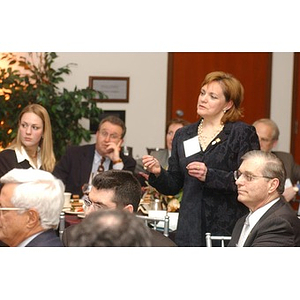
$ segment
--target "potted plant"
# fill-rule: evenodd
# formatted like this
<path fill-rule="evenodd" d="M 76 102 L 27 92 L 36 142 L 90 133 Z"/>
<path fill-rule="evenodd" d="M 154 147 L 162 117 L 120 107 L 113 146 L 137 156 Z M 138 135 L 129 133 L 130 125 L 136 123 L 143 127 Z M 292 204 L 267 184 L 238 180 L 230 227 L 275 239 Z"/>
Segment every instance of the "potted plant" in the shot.
<path fill-rule="evenodd" d="M 75 86 L 74 90 L 59 89 L 58 84 L 64 82 L 63 76 L 71 73 L 70 68 L 71 64 L 54 69 L 53 64 L 58 55 L 54 52 L 46 52 L 44 53 L 29 53 L 28 57 L 18 56 L 12 53 L 6 53 L 2 54 L 1 59 L 7 62 L 8 66 L 0 69 L 0 145 L 2 149 L 8 146 L 11 141 L 15 138 L 17 131 L 18 115 L 24 107 L 31 103 L 37 103 L 43 105 L 47 110 L 51 120 L 53 135 L 54 152 L 58 161 L 64 152 L 68 144 L 76 145 L 80 144 L 82 140 L 86 141 L 90 141 L 91 137 L 90 131 L 82 126 L 80 122 L 81 118 L 88 118 L 92 123 L 97 121 L 102 110 L 97 107 L 95 100 L 91 100 L 97 98 L 102 99 L 108 97 L 101 92 L 89 88 L 79 89 Z"/>

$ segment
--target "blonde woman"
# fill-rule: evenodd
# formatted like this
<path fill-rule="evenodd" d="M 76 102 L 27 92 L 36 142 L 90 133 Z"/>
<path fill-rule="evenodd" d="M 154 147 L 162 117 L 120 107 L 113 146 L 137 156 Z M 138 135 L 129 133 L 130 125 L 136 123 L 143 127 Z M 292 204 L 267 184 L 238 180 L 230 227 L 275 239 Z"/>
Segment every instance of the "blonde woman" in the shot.
<path fill-rule="evenodd" d="M 53 171 L 56 160 L 53 150 L 52 132 L 50 120 L 47 110 L 42 106 L 38 104 L 30 104 L 23 109 L 19 116 L 18 131 L 16 138 L 12 141 L 11 145 L 1 152 L 0 153 L 0 177 L 2 176 L 12 169 L 16 168 L 29 169 L 27 168 L 41 169 L 49 172 Z"/>

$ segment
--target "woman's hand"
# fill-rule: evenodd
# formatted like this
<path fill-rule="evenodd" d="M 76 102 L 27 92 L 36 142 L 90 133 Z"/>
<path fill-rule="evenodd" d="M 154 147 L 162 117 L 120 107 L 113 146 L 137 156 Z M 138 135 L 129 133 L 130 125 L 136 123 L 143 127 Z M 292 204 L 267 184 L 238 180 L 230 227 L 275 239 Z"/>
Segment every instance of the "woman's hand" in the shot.
<path fill-rule="evenodd" d="M 160 164 L 157 159 L 150 155 L 146 155 L 142 157 L 142 161 L 143 163 L 144 169 L 151 173 L 156 174 L 154 175 L 159 176 L 160 172 L 161 172 L 161 168 Z"/>
<path fill-rule="evenodd" d="M 188 173 L 189 175 L 198 179 L 201 181 L 205 181 L 206 180 L 207 168 L 205 164 L 201 162 L 195 161 L 196 162 L 192 162 L 187 165 L 186 168 L 188 171 Z"/>

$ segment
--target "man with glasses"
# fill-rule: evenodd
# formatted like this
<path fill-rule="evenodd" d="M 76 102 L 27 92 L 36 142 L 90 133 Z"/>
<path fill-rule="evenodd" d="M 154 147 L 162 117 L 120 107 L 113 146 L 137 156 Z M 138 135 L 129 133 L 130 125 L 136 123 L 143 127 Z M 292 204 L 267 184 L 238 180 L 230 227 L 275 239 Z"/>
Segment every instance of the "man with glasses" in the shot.
<path fill-rule="evenodd" d="M 296 214 L 282 195 L 284 188 L 286 174 L 284 166 L 281 160 L 275 155 L 269 152 L 256 150 L 246 153 L 242 158 L 242 162 L 238 170 L 234 172 L 238 193 L 238 200 L 250 209 L 249 214 L 239 219 L 234 228 L 229 246 L 250 247 L 257 247 L 300 246 L 300 222 Z"/>
<path fill-rule="evenodd" d="M 300 165 L 296 164 L 293 157 L 291 153 L 280 151 L 272 151 L 273 147 L 274 149 L 278 143 L 280 131 L 276 123 L 270 119 L 264 118 L 258 120 L 253 123 L 253 125 L 256 129 L 257 134 L 259 138 L 260 146 L 260 150 L 267 152 L 272 152 L 279 158 L 283 161 L 286 170 L 287 176 L 285 187 L 283 195 L 288 202 L 295 199 L 296 194 L 298 190 L 296 185 L 297 181 L 300 181 Z"/>
<path fill-rule="evenodd" d="M 56 179 L 51 173 L 36 169 L 13 169 L 3 176 L 0 180 L 2 185 L 0 196 L 0 241 L 6 245 L 12 247 L 58 247 L 63 246 L 56 232 L 60 218 L 60 214 L 64 204 L 64 186 L 61 180 Z"/>
<path fill-rule="evenodd" d="M 91 190 L 88 195 L 84 197 L 85 203 L 85 217 L 87 218 L 94 212 L 100 210 L 125 210 L 131 213 L 136 213 L 138 208 L 141 197 L 141 186 L 138 180 L 131 172 L 122 170 L 109 170 L 98 174 L 93 178 Z M 176 244 L 170 239 L 166 237 L 160 232 L 151 229 L 151 238 L 152 246 L 176 246 Z M 72 246 L 72 232 L 79 224 L 68 226 L 64 231 L 62 240 L 65 246 Z"/>
<path fill-rule="evenodd" d="M 53 172 L 54 176 L 55 176 L 63 181 L 66 187 L 66 191 L 81 196 L 83 195 L 82 188 L 83 184 L 87 183 L 91 183 L 92 178 L 98 173 L 110 169 L 127 170 L 133 172 L 136 166 L 136 162 L 133 157 L 124 155 L 121 151 L 121 147 L 124 140 L 126 129 L 124 122 L 118 117 L 112 115 L 105 118 L 100 122 L 96 135 L 96 143 L 82 146 L 69 146 L 64 156 L 60 159 Z"/>

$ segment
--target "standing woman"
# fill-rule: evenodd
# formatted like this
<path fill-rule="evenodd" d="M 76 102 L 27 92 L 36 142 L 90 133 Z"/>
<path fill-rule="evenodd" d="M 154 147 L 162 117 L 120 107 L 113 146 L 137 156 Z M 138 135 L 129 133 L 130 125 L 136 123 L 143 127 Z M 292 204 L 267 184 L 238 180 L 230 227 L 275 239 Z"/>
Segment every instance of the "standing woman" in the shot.
<path fill-rule="evenodd" d="M 52 133 L 50 119 L 47 110 L 42 106 L 38 104 L 30 104 L 23 109 L 19 116 L 17 137 L 12 141 L 11 145 L 1 152 L 0 153 L 0 177 L 7 173 L 9 171 L 14 168 L 22 168 L 26 169 L 29 168 L 42 169 L 51 173 L 56 162 L 53 150 Z"/>
<path fill-rule="evenodd" d="M 205 233 L 209 232 L 213 235 L 231 235 L 234 226 L 239 217 L 247 213 L 247 208 L 237 201 L 237 193 L 233 173 L 239 167 L 243 154 L 254 149 L 259 149 L 259 141 L 254 127 L 238 121 L 242 115 L 240 107 L 243 99 L 244 89 L 240 82 L 230 74 L 221 72 L 208 73 L 202 83 L 197 105 L 197 113 L 200 118 L 199 122 L 189 125 L 177 130 L 173 140 L 172 153 L 170 158 L 168 171 L 162 168 L 156 159 L 150 155 L 143 156 L 144 167 L 150 172 L 149 183 L 161 193 L 169 195 L 176 195 L 183 187 L 183 197 L 181 203 L 175 243 L 180 246 L 205 246 Z"/>

